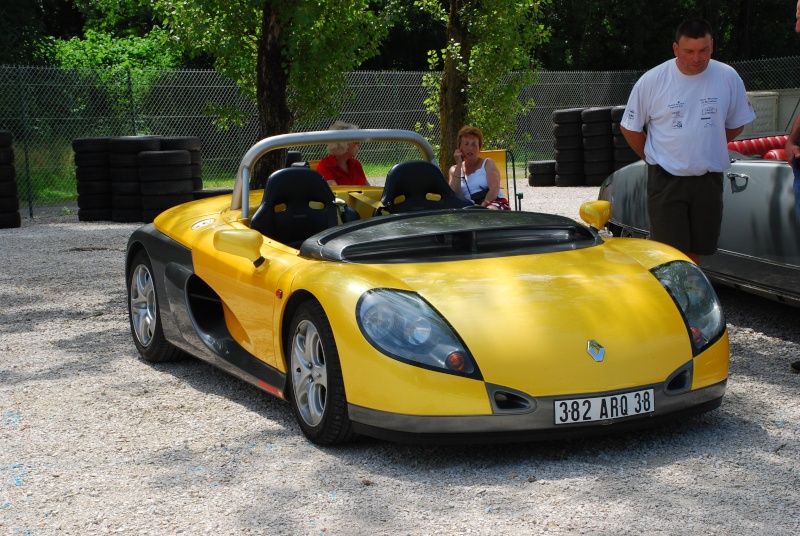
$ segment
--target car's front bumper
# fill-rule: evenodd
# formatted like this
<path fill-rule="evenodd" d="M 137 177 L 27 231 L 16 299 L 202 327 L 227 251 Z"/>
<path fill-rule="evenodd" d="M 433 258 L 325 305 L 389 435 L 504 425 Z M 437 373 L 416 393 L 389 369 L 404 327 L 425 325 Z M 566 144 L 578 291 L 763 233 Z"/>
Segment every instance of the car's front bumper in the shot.
<path fill-rule="evenodd" d="M 596 421 L 591 423 L 555 424 L 555 401 L 567 398 L 582 398 L 580 396 L 535 397 L 535 407 L 527 412 L 507 414 L 447 416 L 422 416 L 382 412 L 349 404 L 349 415 L 357 433 L 388 440 L 412 443 L 460 443 L 526 442 L 613 432 L 648 426 L 709 411 L 719 407 L 726 389 L 727 379 L 710 386 L 677 394 L 664 393 L 663 384 L 639 387 L 641 389 L 654 388 L 655 412 L 641 415 Z"/>

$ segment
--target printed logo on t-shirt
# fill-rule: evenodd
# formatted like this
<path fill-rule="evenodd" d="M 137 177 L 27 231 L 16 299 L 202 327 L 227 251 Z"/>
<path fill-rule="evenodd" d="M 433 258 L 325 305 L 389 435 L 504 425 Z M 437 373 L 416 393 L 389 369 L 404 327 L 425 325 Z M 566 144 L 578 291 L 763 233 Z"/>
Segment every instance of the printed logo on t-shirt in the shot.
<path fill-rule="evenodd" d="M 714 115 L 718 113 L 718 109 L 714 107 L 711 106 L 703 108 L 701 113 L 707 115 Z M 706 118 L 701 118 L 704 119 Z"/>
<path fill-rule="evenodd" d="M 683 125 L 683 124 L 682 120 L 674 120 L 673 122 L 672 129 L 682 129 Z"/>

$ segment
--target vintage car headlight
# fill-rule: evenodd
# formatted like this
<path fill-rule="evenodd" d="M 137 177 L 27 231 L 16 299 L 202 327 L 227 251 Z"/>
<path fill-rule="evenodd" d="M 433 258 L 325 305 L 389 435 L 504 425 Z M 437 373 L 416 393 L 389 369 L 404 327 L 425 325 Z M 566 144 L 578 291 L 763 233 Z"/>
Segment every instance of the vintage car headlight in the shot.
<path fill-rule="evenodd" d="M 651 271 L 671 295 L 681 311 L 686 322 L 693 349 L 693 354 L 697 355 L 709 345 L 719 339 L 725 328 L 725 320 L 720 303 L 710 283 L 700 269 L 694 264 L 684 261 L 674 261 L 655 268 Z"/>
<path fill-rule="evenodd" d="M 390 289 L 373 289 L 363 294 L 358 302 L 356 314 L 359 327 L 366 340 L 381 352 L 392 358 L 417 366 L 429 369 L 478 379 L 482 378 L 476 363 L 452 329 L 428 303 L 415 293 Z"/>

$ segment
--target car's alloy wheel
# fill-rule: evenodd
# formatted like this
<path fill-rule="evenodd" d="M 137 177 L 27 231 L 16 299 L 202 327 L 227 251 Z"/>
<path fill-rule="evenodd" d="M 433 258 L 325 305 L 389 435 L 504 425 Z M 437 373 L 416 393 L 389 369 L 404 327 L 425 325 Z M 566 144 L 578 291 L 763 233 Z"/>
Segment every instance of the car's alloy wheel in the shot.
<path fill-rule="evenodd" d="M 155 296 L 155 290 L 152 275 L 148 267 L 143 264 L 139 264 L 134 269 L 131 277 L 130 294 L 130 307 L 131 323 L 134 335 L 138 341 L 143 347 L 147 347 L 152 341 L 157 318 L 157 312 Z"/>
<path fill-rule="evenodd" d="M 151 362 L 161 362 L 172 361 L 183 357 L 183 352 L 168 342 L 164 336 L 160 316 L 158 301 L 151 263 L 145 252 L 141 251 L 135 255 L 131 265 L 130 276 L 128 283 L 128 302 L 130 326 L 137 349 L 145 360 Z"/>
<path fill-rule="evenodd" d="M 300 305 L 293 319 L 287 346 L 290 353 L 289 362 L 290 395 L 296 417 L 305 435 L 315 443 L 323 445 L 339 444 L 351 440 L 354 436 L 351 423 L 348 416 L 346 399 L 338 354 L 330 324 L 320 304 L 314 301 L 309 301 Z"/>

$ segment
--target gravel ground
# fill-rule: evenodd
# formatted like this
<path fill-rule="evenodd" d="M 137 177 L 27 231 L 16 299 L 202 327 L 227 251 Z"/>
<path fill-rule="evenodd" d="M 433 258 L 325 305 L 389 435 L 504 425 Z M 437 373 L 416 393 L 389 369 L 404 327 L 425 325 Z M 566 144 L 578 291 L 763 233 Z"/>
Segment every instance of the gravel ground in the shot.
<path fill-rule="evenodd" d="M 800 533 L 800 403 L 800 375 L 790 372 L 788 362 L 800 358 L 800 310 L 724 288 L 717 289 L 725 307 L 731 341 L 731 371 L 728 392 L 721 408 L 699 417 L 636 433 L 544 443 L 457 447 L 411 446 L 368 439 L 342 448 L 319 448 L 309 443 L 299 431 L 288 405 L 197 360 L 155 366 L 140 360 L 130 338 L 125 303 L 123 263 L 126 240 L 136 224 L 78 223 L 76 215 L 24 220 L 22 228 L 0 230 L 0 523 L 1 534 L 288 534 L 311 535 L 434 534 L 749 534 L 792 535 Z M 579 203 L 596 197 L 596 188 L 524 188 L 523 208 L 576 216 Z"/>

